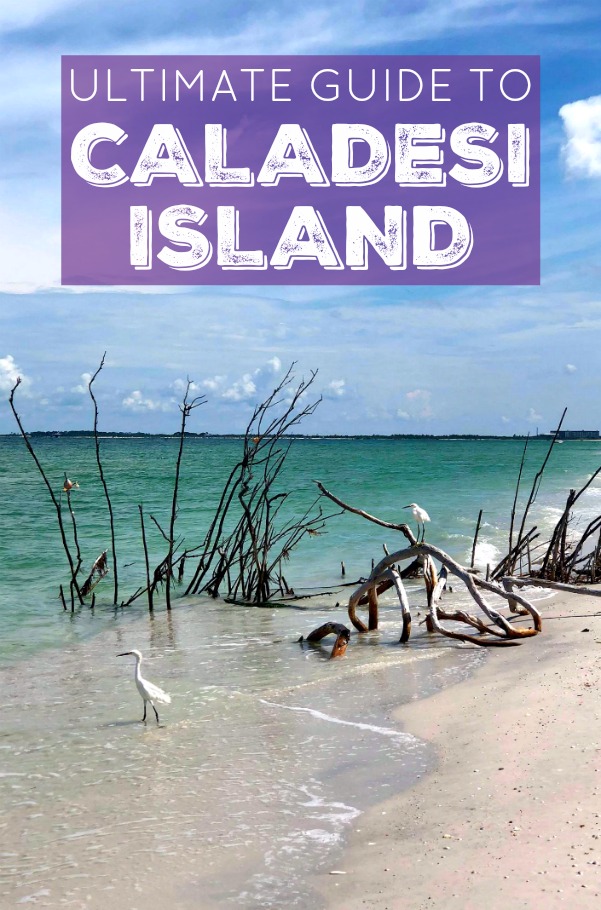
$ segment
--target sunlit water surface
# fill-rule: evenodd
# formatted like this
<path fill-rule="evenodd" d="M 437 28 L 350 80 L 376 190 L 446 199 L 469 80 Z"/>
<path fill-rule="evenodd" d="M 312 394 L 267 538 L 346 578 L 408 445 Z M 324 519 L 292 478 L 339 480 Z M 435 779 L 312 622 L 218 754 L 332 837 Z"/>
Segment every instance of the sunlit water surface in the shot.
<path fill-rule="evenodd" d="M 343 611 L 322 601 L 300 610 L 234 608 L 213 602 L 180 607 L 171 614 L 125 621 L 118 619 L 98 634 L 58 651 L 46 650 L 35 660 L 10 664 L 0 673 L 2 722 L 0 751 L 3 847 L 0 859 L 0 904 L 8 907 L 26 899 L 46 907 L 167 907 L 314 908 L 320 905 L 310 886 L 312 872 L 337 862 L 346 835 L 364 810 L 417 779 L 431 763 L 430 748 L 407 733 L 391 717 L 392 708 L 464 677 L 482 655 L 425 639 L 419 627 L 410 648 L 398 645 L 398 609 L 385 607 L 380 632 L 354 638 L 344 660 L 328 661 L 331 640 L 323 647 L 297 644 L 294 640 L 327 618 L 344 619 Z M 159 707 L 162 725 L 140 723 L 143 706 L 133 682 L 133 658 L 117 658 L 116 653 L 136 646 L 146 654 L 143 671 L 172 694 L 172 705 Z"/>

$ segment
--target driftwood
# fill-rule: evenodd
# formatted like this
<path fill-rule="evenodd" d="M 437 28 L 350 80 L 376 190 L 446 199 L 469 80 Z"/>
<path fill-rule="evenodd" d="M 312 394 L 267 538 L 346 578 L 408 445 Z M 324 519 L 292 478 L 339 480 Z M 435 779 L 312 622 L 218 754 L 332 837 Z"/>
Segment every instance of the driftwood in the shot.
<path fill-rule="evenodd" d="M 411 632 L 411 617 L 407 595 L 403 585 L 401 575 L 395 566 L 391 570 L 392 578 L 402 610 L 403 625 L 400 639 L 400 643 L 408 643 Z"/>
<path fill-rule="evenodd" d="M 478 607 L 491 622 L 488 626 L 467 614 L 468 624 L 473 625 L 483 633 L 500 638 L 506 641 L 521 639 L 537 634 L 543 628 L 540 615 L 534 606 L 520 595 L 508 592 L 502 585 L 474 576 L 442 550 L 428 543 L 424 543 L 392 554 L 381 561 L 375 568 L 371 578 L 365 585 L 371 584 L 375 590 L 378 580 L 392 565 L 415 557 L 418 551 L 425 556 L 424 575 L 428 597 L 428 613 L 434 630 L 446 636 L 482 645 L 493 644 L 487 639 L 480 639 L 447 629 L 441 625 L 438 601 L 444 586 L 439 584 L 433 559 L 437 560 L 444 568 L 462 581 Z M 494 594 L 508 602 L 512 600 L 521 606 L 532 617 L 532 628 L 516 628 L 500 613 L 489 604 L 482 593 L 483 590 Z M 356 591 L 349 604 L 349 616 L 353 622 L 352 610 L 353 600 L 356 596 Z M 403 613 L 407 608 L 399 596 Z M 453 618 L 464 621 L 458 612 Z"/>
<path fill-rule="evenodd" d="M 343 624 L 332 622 L 327 622 L 310 633 L 306 638 L 300 637 L 299 642 L 317 643 L 330 634 L 335 634 L 337 637 L 330 655 L 330 659 L 337 657 L 343 656 L 350 640 L 351 631 Z"/>
<path fill-rule="evenodd" d="M 327 490 L 320 481 L 315 481 L 320 493 L 331 500 L 345 511 L 356 514 L 365 519 L 380 526 L 403 533 L 410 544 L 417 544 L 417 539 L 409 527 L 406 523 L 398 524 L 392 523 L 378 518 L 358 508 L 349 505 Z"/>
<path fill-rule="evenodd" d="M 401 579 L 414 578 L 419 577 L 423 572 L 423 557 L 417 557 L 413 562 L 399 573 Z M 378 584 L 376 591 L 378 596 L 390 589 L 394 586 L 394 582 L 392 578 L 387 578 Z M 365 606 L 369 601 L 369 595 L 365 594 L 358 601 L 357 606 Z M 372 572 L 375 564 L 372 559 Z M 388 550 L 384 551 L 388 554 Z"/>
<path fill-rule="evenodd" d="M 107 551 L 104 551 L 95 561 L 89 574 L 81 589 L 82 597 L 86 597 L 93 591 L 96 586 L 108 573 Z"/>
<path fill-rule="evenodd" d="M 349 599 L 348 614 L 353 625 L 361 633 L 377 628 L 378 594 L 394 585 L 401 606 L 403 625 L 400 641 L 405 644 L 410 638 L 411 618 L 407 596 L 398 566 L 406 560 L 422 560 L 428 603 L 428 615 L 426 621 L 428 631 L 437 632 L 448 637 L 482 646 L 515 643 L 521 639 L 535 635 L 542 630 L 541 616 L 536 609 L 527 599 L 498 583 L 478 577 L 439 548 L 425 542 L 417 543 L 414 537 L 411 546 L 386 555 L 373 569 L 368 579 L 359 586 Z M 450 571 L 463 582 L 478 608 L 483 612 L 489 624 L 463 611 L 446 614 L 437 607 Z M 513 607 L 524 611 L 531 616 L 532 628 L 516 628 L 497 610 L 490 606 L 482 591 L 493 593 Z M 409 529 L 402 525 L 392 525 L 346 503 L 317 483 L 320 492 L 346 510 L 382 526 L 402 531 L 407 538 Z M 442 626 L 440 619 L 447 617 L 479 629 L 482 638 L 454 631 Z M 367 602 L 369 608 L 368 626 L 357 614 L 357 607 Z M 442 567 L 440 579 L 435 566 L 434 558 Z"/>
<path fill-rule="evenodd" d="M 337 636 L 337 637 L 333 647 L 330 655 L 330 659 L 344 656 L 351 636 L 347 637 L 344 633 Z"/>

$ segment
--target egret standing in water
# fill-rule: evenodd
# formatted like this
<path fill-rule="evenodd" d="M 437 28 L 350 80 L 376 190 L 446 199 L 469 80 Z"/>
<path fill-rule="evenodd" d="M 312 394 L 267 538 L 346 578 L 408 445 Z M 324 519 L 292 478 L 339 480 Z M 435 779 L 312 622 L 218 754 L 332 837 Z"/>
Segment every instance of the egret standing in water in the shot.
<path fill-rule="evenodd" d="M 130 651 L 119 654 L 116 656 L 126 656 L 131 655 L 135 656 L 136 660 L 135 672 L 134 676 L 136 685 L 144 703 L 144 713 L 142 721 L 146 723 L 147 703 L 150 702 L 156 716 L 157 726 L 159 723 L 159 716 L 154 701 L 164 704 L 172 703 L 169 695 L 157 686 L 141 677 L 140 668 L 143 657 L 140 651 L 134 649 Z"/>
<path fill-rule="evenodd" d="M 405 509 L 411 508 L 412 514 L 417 523 L 418 529 L 418 543 L 423 542 L 425 535 L 425 523 L 431 521 L 429 514 L 415 503 L 412 503 L 403 507 Z M 421 538 L 421 542 L 419 535 L 420 524 L 422 529 Z"/>

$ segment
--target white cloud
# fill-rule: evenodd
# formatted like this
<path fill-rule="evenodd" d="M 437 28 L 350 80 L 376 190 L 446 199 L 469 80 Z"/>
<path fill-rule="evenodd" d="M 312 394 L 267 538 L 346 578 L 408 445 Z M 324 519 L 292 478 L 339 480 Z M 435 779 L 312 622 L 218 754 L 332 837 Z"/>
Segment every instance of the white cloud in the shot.
<path fill-rule="evenodd" d="M 403 420 L 409 420 L 411 419 L 411 415 L 406 411 L 401 409 L 398 409 L 396 413 L 397 417 Z"/>
<path fill-rule="evenodd" d="M 511 422 L 511 419 L 506 416 L 502 416 L 501 419 L 501 421 L 505 424 L 507 424 Z"/>
<path fill-rule="evenodd" d="M 216 375 L 211 378 L 207 378 L 200 383 L 201 387 L 210 391 L 216 391 L 222 386 L 225 381 L 227 377 L 224 375 Z"/>
<path fill-rule="evenodd" d="M 346 384 L 344 379 L 340 379 L 336 380 L 333 380 L 327 385 L 323 391 L 323 397 L 333 399 L 343 397 L 346 393 Z"/>
<path fill-rule="evenodd" d="M 568 363 L 566 364 L 565 365 L 565 372 L 569 373 L 570 374 L 577 372 L 577 368 L 574 364 Z"/>
<path fill-rule="evenodd" d="M 529 410 L 527 417 L 528 422 L 536 422 L 542 420 L 543 418 L 541 414 L 537 413 L 535 409 L 531 407 Z"/>
<path fill-rule="evenodd" d="M 89 388 L 89 384 L 92 378 L 92 374 L 87 372 L 81 374 L 81 383 L 75 386 L 71 390 L 72 392 L 83 395 L 88 393 Z"/>
<path fill-rule="evenodd" d="M 0 357 L 0 390 L 3 392 L 9 392 L 14 386 L 19 376 L 21 380 L 21 390 L 27 395 L 31 385 L 31 381 L 18 366 L 13 356 L 8 354 L 4 357 Z"/>
<path fill-rule="evenodd" d="M 166 402 L 152 399 L 144 396 L 140 390 L 134 390 L 130 395 L 123 399 L 122 405 L 126 409 L 135 412 L 164 411 L 170 410 L 172 406 L 172 401 Z"/>
<path fill-rule="evenodd" d="M 269 372 L 270 371 L 273 375 L 277 375 L 280 371 L 282 366 L 281 361 L 276 355 L 266 362 L 265 370 Z"/>
<path fill-rule="evenodd" d="M 435 416 L 431 406 L 431 392 L 428 390 L 417 388 L 406 393 L 406 397 L 409 402 L 413 404 L 413 411 L 417 409 L 417 413 L 412 416 L 418 416 L 421 418 L 428 419 Z"/>
<path fill-rule="evenodd" d="M 178 378 L 173 382 L 172 386 L 175 391 L 180 394 L 184 394 L 188 388 L 188 380 Z M 199 386 L 195 382 L 191 381 L 189 387 L 189 391 L 193 392 L 198 390 Z"/>
<path fill-rule="evenodd" d="M 236 402 L 246 402 L 262 396 L 263 392 L 267 393 L 271 391 L 274 378 L 281 370 L 281 361 L 277 356 L 273 356 L 262 366 L 251 372 L 244 373 L 242 377 L 221 393 L 221 398 L 227 401 Z"/>
<path fill-rule="evenodd" d="M 224 391 L 221 396 L 223 399 L 234 402 L 247 401 L 253 398 L 257 391 L 257 387 L 250 373 L 246 373 L 229 388 Z"/>
<path fill-rule="evenodd" d="M 558 112 L 563 120 L 564 128 L 567 138 L 567 142 L 562 148 L 566 168 L 568 173 L 575 176 L 594 177 L 601 177 L 601 96 L 599 95 L 563 105 Z"/>

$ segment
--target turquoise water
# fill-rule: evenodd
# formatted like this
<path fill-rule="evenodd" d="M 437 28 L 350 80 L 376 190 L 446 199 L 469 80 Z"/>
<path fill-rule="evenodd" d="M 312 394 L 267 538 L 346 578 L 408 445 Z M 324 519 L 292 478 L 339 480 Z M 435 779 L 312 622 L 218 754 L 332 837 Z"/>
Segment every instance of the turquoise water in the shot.
<path fill-rule="evenodd" d="M 495 564 L 505 545 L 516 476 L 523 449 L 523 440 L 299 439 L 293 443 L 283 481 L 292 492 L 288 512 L 301 513 L 315 496 L 315 479 L 347 501 L 387 520 L 398 522 L 411 516 L 401 506 L 417 500 L 432 516 L 427 538 L 461 560 L 468 560 L 478 510 L 485 509 L 477 562 Z M 115 618 L 111 605 L 112 583 L 110 577 L 97 588 L 98 605 L 92 622 L 65 615 L 57 598 L 59 584 L 68 578 L 52 505 L 30 457 L 19 437 L 5 437 L 0 439 L 0 611 L 3 632 L 0 659 L 15 658 L 40 648 L 94 633 Z M 137 503 L 167 526 L 177 442 L 174 438 L 103 439 L 102 453 L 116 514 L 118 551 L 123 597 L 142 584 L 144 572 Z M 372 558 L 379 559 L 385 542 L 390 548 L 401 545 L 401 537 L 348 514 L 332 519 L 323 536 L 306 538 L 293 556 L 286 573 L 290 585 L 318 588 L 340 582 L 340 560 L 345 560 L 348 581 L 368 573 Z M 96 470 L 92 439 L 34 438 L 35 447 L 58 491 L 65 472 L 81 486 L 73 494 L 86 568 L 109 544 L 107 512 Z M 177 530 L 188 547 L 201 542 L 227 473 L 241 452 L 241 439 L 195 438 L 186 442 Z M 579 486 L 601 463 L 601 442 L 567 442 L 554 449 L 532 517 L 542 529 L 548 529 L 562 506 L 570 486 Z M 534 439 L 530 444 L 523 491 L 546 453 L 548 442 Z M 584 496 L 576 522 L 581 524 L 601 507 L 601 483 Z M 158 562 L 165 552 L 165 543 L 149 522 L 150 555 Z M 135 614 L 146 609 L 142 600 L 128 611 Z"/>

